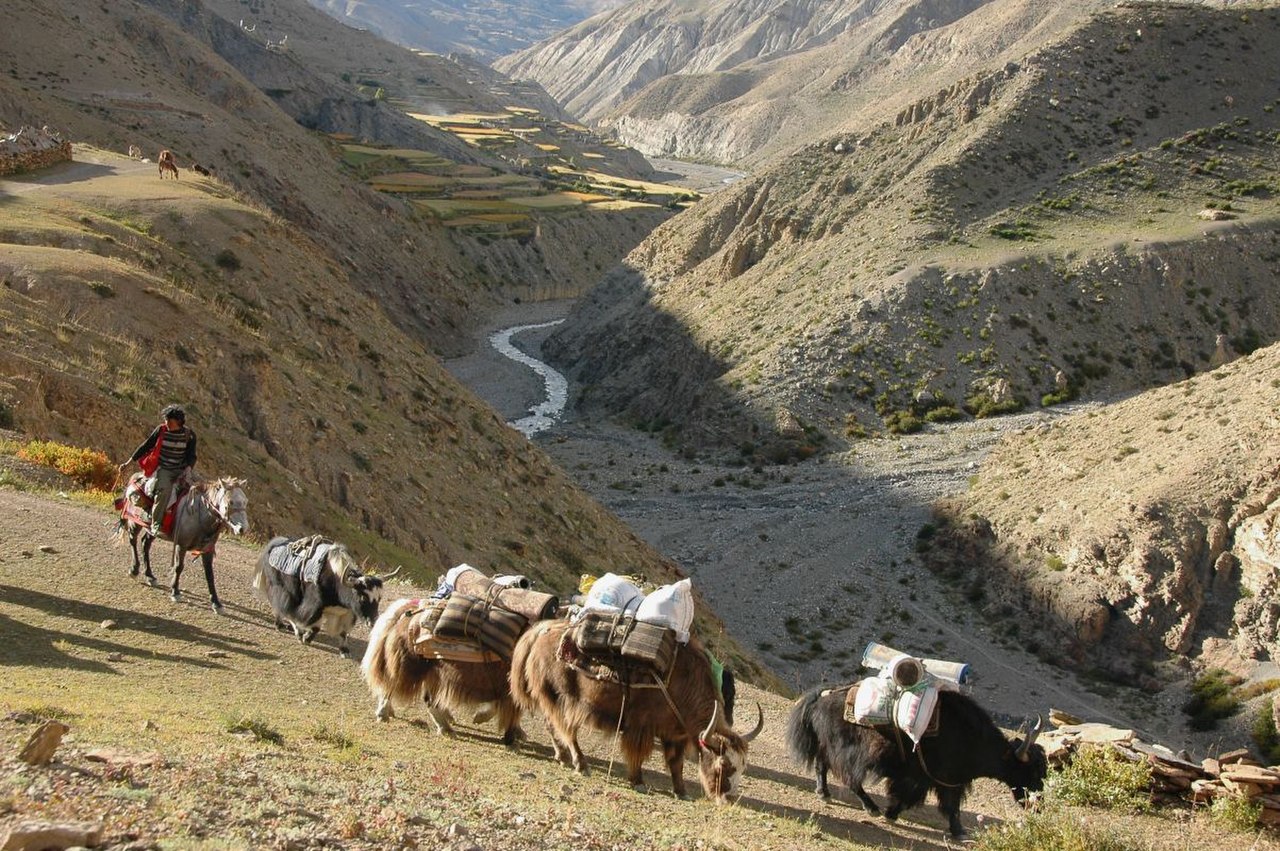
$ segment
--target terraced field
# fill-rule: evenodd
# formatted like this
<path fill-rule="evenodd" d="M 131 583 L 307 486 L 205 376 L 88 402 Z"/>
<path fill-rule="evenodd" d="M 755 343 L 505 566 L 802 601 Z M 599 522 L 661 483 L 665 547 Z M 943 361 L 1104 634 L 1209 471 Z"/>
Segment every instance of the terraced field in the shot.
<path fill-rule="evenodd" d="M 565 154 L 569 138 L 580 139 L 590 132 L 585 127 L 544 117 L 534 109 L 511 107 L 504 113 L 445 113 L 408 112 L 412 117 L 458 137 L 470 145 L 496 154 L 513 164 L 513 171 L 454 162 L 426 151 L 400 148 L 382 148 L 339 138 L 342 160 L 375 190 L 406 199 L 435 224 L 499 237 L 520 238 L 534 234 L 540 217 L 593 212 L 615 214 L 691 205 L 700 196 L 685 188 L 621 177 L 606 172 L 608 156 L 595 150 Z M 592 160 L 594 167 L 580 168 L 577 159 Z"/>

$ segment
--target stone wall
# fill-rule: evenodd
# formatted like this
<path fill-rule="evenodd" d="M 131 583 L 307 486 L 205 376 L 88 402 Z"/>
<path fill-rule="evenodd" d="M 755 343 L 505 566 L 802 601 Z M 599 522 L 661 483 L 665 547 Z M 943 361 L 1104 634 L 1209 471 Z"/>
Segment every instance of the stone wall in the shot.
<path fill-rule="evenodd" d="M 0 175 L 6 175 L 46 168 L 60 162 L 70 161 L 72 157 L 71 143 L 60 139 L 57 135 L 49 131 L 25 126 L 15 133 L 0 136 Z"/>

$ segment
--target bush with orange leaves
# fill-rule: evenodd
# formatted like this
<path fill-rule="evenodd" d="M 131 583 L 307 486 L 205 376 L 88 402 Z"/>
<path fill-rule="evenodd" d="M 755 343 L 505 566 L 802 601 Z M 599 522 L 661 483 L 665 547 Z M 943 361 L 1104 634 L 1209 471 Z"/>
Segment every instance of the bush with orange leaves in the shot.
<path fill-rule="evenodd" d="M 53 468 L 70 478 L 86 490 L 109 491 L 114 489 L 117 472 L 105 453 L 99 451 L 70 446 L 51 441 L 32 440 L 18 448 L 16 453 L 18 457 L 36 464 Z"/>

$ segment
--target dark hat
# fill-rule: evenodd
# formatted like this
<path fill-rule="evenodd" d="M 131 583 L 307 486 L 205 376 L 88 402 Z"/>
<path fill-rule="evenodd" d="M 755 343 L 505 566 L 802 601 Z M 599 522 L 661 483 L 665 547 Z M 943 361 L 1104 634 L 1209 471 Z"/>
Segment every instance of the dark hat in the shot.
<path fill-rule="evenodd" d="M 182 407 L 176 404 L 172 404 L 167 406 L 162 410 L 161 415 L 164 420 L 175 419 L 181 423 L 185 423 L 185 413 Z"/>

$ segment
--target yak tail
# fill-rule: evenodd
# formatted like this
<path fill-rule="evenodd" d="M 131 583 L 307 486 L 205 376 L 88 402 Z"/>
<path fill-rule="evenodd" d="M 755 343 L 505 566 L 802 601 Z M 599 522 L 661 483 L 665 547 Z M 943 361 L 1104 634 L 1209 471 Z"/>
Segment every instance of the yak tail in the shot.
<path fill-rule="evenodd" d="M 395 601 L 381 613 L 371 629 L 365 654 L 361 663 L 361 672 L 367 683 L 372 687 L 376 684 L 382 685 L 387 678 L 386 668 L 387 656 L 392 652 L 392 648 L 386 646 L 388 635 L 404 613 L 414 605 L 415 601 L 407 598 Z"/>
<path fill-rule="evenodd" d="M 785 733 L 785 740 L 788 751 L 794 761 L 810 770 L 814 769 L 819 755 L 820 743 L 813 719 L 813 715 L 818 700 L 821 695 L 821 689 L 811 689 L 798 699 L 788 716 Z"/>

